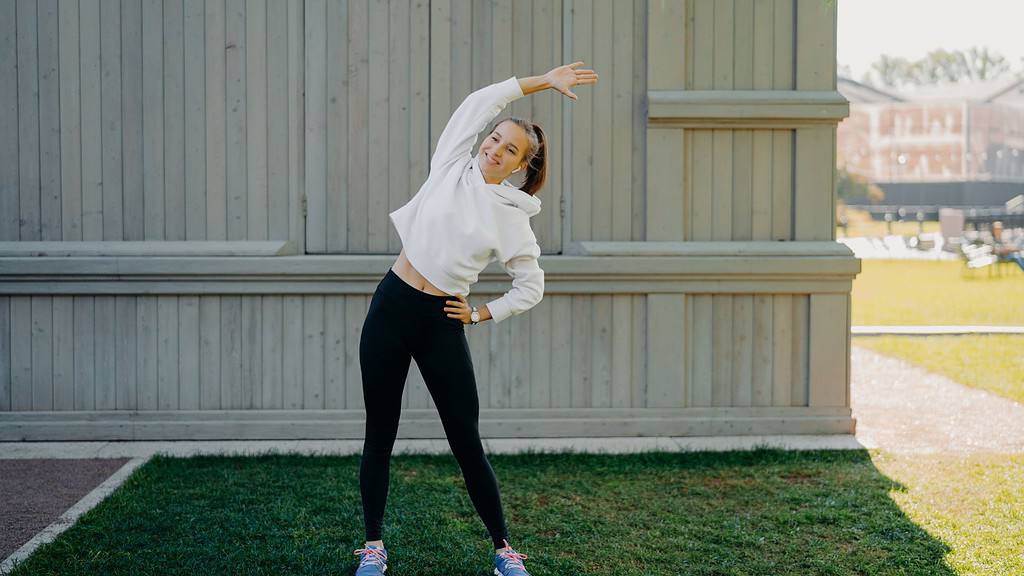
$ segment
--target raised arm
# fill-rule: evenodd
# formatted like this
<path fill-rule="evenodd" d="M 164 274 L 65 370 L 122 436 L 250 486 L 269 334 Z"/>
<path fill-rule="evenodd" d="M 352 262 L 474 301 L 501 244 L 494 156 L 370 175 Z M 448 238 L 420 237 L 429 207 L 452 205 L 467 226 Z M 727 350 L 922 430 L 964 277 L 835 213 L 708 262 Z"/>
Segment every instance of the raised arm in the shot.
<path fill-rule="evenodd" d="M 514 76 L 506 80 L 486 86 L 471 93 L 453 113 L 438 140 L 429 168 L 434 170 L 458 159 L 471 158 L 473 144 L 481 132 L 510 102 L 527 95 L 550 88 L 555 89 L 576 101 L 577 96 L 568 89 L 576 84 L 591 84 L 597 82 L 597 74 L 590 70 L 580 70 L 576 69 L 582 62 L 556 67 L 544 75 L 519 78 Z"/>

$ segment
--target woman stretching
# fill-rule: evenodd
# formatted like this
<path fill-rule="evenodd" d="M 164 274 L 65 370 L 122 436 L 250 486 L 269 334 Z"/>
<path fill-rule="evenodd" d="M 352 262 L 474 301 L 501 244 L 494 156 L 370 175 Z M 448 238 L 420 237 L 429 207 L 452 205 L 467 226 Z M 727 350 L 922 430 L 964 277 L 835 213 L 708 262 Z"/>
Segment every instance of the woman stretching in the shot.
<path fill-rule="evenodd" d="M 537 261 L 541 251 L 528 220 L 542 209 L 537 194 L 547 178 L 547 141 L 540 126 L 514 116 L 497 123 L 481 143 L 475 157 L 470 151 L 479 134 L 511 101 L 550 87 L 576 101 L 571 86 L 596 83 L 598 76 L 593 70 L 578 69 L 582 61 L 552 69 L 544 75 L 519 79 L 514 76 L 471 93 L 454 112 L 438 140 L 427 179 L 412 200 L 389 215 L 401 239 L 404 249 L 375 289 L 362 329 L 359 352 L 366 421 L 359 475 L 366 538 L 365 547 L 353 551 L 361 557 L 356 576 L 381 576 L 386 568 L 387 553 L 382 540 L 382 525 L 389 484 L 389 462 L 399 423 L 403 391 L 411 360 L 415 360 L 436 406 L 450 446 L 464 476 L 467 491 L 495 546 L 495 576 L 529 576 L 521 560 L 528 557 L 510 547 L 497 480 L 484 452 L 478 430 L 479 404 L 473 366 L 464 326 L 491 319 L 496 323 L 528 310 L 543 299 L 544 274 Z M 466 299 L 481 270 L 496 259 L 513 278 L 512 290 L 476 309 Z M 513 173 L 526 170 L 526 178 L 521 190 L 505 180 Z"/>

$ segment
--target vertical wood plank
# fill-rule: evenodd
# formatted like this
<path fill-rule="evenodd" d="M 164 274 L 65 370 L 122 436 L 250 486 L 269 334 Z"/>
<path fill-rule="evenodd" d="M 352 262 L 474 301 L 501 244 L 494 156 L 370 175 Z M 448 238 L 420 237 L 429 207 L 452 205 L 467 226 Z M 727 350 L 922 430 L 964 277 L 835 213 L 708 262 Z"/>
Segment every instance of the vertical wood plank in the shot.
<path fill-rule="evenodd" d="M 37 3 L 38 28 L 39 118 L 39 152 L 40 186 L 39 204 L 40 222 L 40 240 L 60 241 L 64 239 L 62 230 L 61 157 L 61 104 L 59 78 L 59 34 L 58 5 L 56 0 L 42 0 Z"/>
<path fill-rule="evenodd" d="M 11 304 L 12 298 L 8 296 L 0 296 L 0 411 L 10 411 L 12 407 L 12 376 L 13 372 L 12 353 L 12 341 Z"/>
<path fill-rule="evenodd" d="M 184 82 L 184 17 L 182 0 L 163 3 L 163 89 L 164 105 L 163 109 L 165 178 L 164 183 L 164 238 L 168 240 L 186 240 L 185 167 L 185 105 Z"/>
<path fill-rule="evenodd" d="M 849 356 L 847 348 L 848 329 L 847 308 L 847 294 L 811 294 L 810 299 L 809 370 L 809 406 L 847 406 L 847 365 Z"/>
<path fill-rule="evenodd" d="M 647 130 L 647 169 L 650 176 L 650 186 L 647 192 L 647 232 L 649 241 L 677 241 L 685 239 L 684 185 L 684 160 L 683 131 L 676 129 L 655 129 Z M 574 192 L 574 213 L 578 195 Z M 694 193 L 698 194 L 702 191 L 694 189 Z"/>
<path fill-rule="evenodd" d="M 34 335 L 34 330 L 32 316 L 32 296 L 11 296 L 10 304 L 11 308 L 10 316 L 11 354 L 11 393 L 10 409 L 14 411 L 25 411 L 33 409 L 32 400 L 33 395 L 32 350 L 32 342 Z"/>
<path fill-rule="evenodd" d="M 345 225 L 346 213 L 344 204 L 336 207 L 335 202 L 343 201 L 348 190 L 337 181 L 339 173 L 344 175 L 344 164 L 339 156 L 338 146 L 346 140 L 344 108 L 348 106 L 344 79 L 347 75 L 345 22 L 345 2 L 331 2 L 327 4 L 322 0 L 313 0 L 306 3 L 305 45 L 306 65 L 306 126 L 305 135 L 306 149 L 305 162 L 307 212 L 305 216 L 307 229 L 306 246 L 310 252 L 321 252 L 331 249 L 343 249 L 347 229 Z M 328 59 L 337 65 L 327 66 Z"/>
<path fill-rule="evenodd" d="M 752 158 L 751 167 L 752 177 L 751 200 L 751 240 L 772 240 L 773 167 L 772 162 L 773 140 L 773 130 L 752 130 Z"/>
<path fill-rule="evenodd" d="M 305 75 L 303 63 L 305 62 L 303 5 L 302 0 L 291 0 L 288 4 L 288 169 L 289 226 L 288 238 L 296 247 L 297 253 L 302 254 L 306 253 L 306 219 L 301 208 L 305 191 L 305 174 L 303 168 L 305 151 L 304 134 L 306 128 L 305 117 Z"/>
<path fill-rule="evenodd" d="M 165 240 L 164 187 L 165 178 L 164 151 L 165 134 L 164 130 L 163 51 L 163 16 L 162 3 L 158 0 L 143 0 L 141 41 L 142 45 L 142 82 L 141 87 L 143 96 L 142 113 L 142 154 L 143 205 L 144 209 L 144 235 L 146 240 Z M 143 398 L 140 394 L 140 403 Z"/>
<path fill-rule="evenodd" d="M 771 184 L 772 188 L 772 224 L 771 239 L 777 241 L 795 239 L 792 232 L 793 190 L 793 172 L 792 159 L 795 130 L 772 130 L 772 158 L 771 162 L 772 180 Z"/>
<path fill-rule="evenodd" d="M 570 105 L 572 168 L 571 209 L 567 215 L 571 220 L 570 227 L 572 240 L 594 240 L 592 229 L 593 215 L 593 197 L 594 181 L 593 177 L 594 155 L 593 128 L 595 121 L 593 99 L 584 97 Z M 594 54 L 592 33 L 593 29 L 593 6 L 591 2 L 577 2 L 572 5 L 572 61 L 594 62 Z M 658 147 L 649 140 L 648 149 L 652 151 Z M 652 188 L 660 188 L 656 182 Z"/>
<path fill-rule="evenodd" d="M 49 296 L 31 296 L 31 379 L 32 383 L 31 402 L 31 410 L 53 410 L 54 393 L 53 366 L 53 298 Z"/>
<path fill-rule="evenodd" d="M 809 327 L 809 295 L 803 294 L 793 296 L 792 349 L 791 371 L 792 375 L 791 386 L 791 406 L 808 406 L 808 395 Z"/>
<path fill-rule="evenodd" d="M 613 72 L 613 82 L 608 85 L 612 111 L 612 123 L 605 122 L 606 136 L 611 142 L 609 157 L 616 161 L 606 163 L 613 173 L 608 181 L 611 218 L 609 240 L 629 241 L 632 237 L 631 188 L 633 181 L 633 139 L 626 136 L 633 134 L 633 94 L 634 78 L 633 65 L 633 2 L 609 3 L 608 8 L 615 11 L 609 17 L 613 28 L 610 32 L 613 41 L 604 43 L 609 51 L 605 54 L 613 60 L 608 63 Z M 674 191 L 676 196 L 682 196 L 683 188 L 680 182 Z M 682 165 L 681 154 L 676 159 Z M 597 96 L 595 92 L 595 105 Z"/>
<path fill-rule="evenodd" d="M 506 377 L 509 382 L 510 396 L 509 406 L 515 408 L 526 408 L 531 406 L 530 389 L 530 374 L 533 361 L 530 355 L 530 325 L 535 316 L 524 314 L 514 319 L 510 329 L 510 343 L 508 351 L 510 356 L 510 369 Z"/>
<path fill-rule="evenodd" d="M 79 1 L 66 1 L 58 4 L 58 67 L 56 71 L 58 78 L 60 116 L 59 120 L 60 170 L 59 191 L 61 208 L 60 219 L 62 234 L 60 240 L 82 240 L 82 170 L 80 58 L 79 54 L 80 40 Z"/>
<path fill-rule="evenodd" d="M 795 32 L 793 27 L 795 18 L 795 0 L 774 0 L 773 17 L 774 21 L 773 38 L 773 62 L 772 66 L 773 88 L 780 90 L 792 90 L 797 88 L 794 76 L 794 52 Z"/>
<path fill-rule="evenodd" d="M 248 127 L 247 123 L 246 60 L 248 45 L 246 34 L 246 3 L 242 0 L 227 0 L 225 7 L 225 71 L 226 123 L 226 159 L 225 163 L 226 179 L 227 240 L 248 240 L 248 186 L 247 155 Z"/>
<path fill-rule="evenodd" d="M 828 90 L 835 89 L 836 84 L 836 28 L 835 24 L 836 6 L 833 2 L 803 2 L 796 3 L 796 90 Z"/>
<path fill-rule="evenodd" d="M 184 237 L 189 240 L 207 240 L 206 155 L 206 74 L 205 65 L 207 48 L 205 44 L 205 10 L 203 0 L 185 0 L 183 15 L 184 149 Z M 195 405 L 198 408 L 198 397 L 194 397 Z M 186 398 L 182 395 L 183 404 Z"/>
<path fill-rule="evenodd" d="M 220 49 L 226 45 L 226 8 L 223 0 L 208 0 L 205 5 L 205 64 L 206 148 L 206 240 L 227 240 L 227 172 L 226 156 L 227 152 L 226 93 L 226 53 L 235 50 L 235 47 Z"/>
<path fill-rule="evenodd" d="M 325 383 L 324 402 L 325 409 L 344 409 L 346 404 L 345 390 L 346 386 L 344 361 L 346 344 L 345 339 L 345 295 L 332 295 L 324 297 L 324 379 Z"/>
<path fill-rule="evenodd" d="M 158 295 L 138 295 L 136 302 L 136 322 L 137 346 L 136 369 L 137 402 L 139 410 L 159 410 L 158 371 L 159 346 L 158 319 Z"/>
<path fill-rule="evenodd" d="M 243 295 L 241 303 L 241 354 L 242 376 L 242 407 L 248 409 L 260 408 L 263 404 L 262 393 L 263 388 L 262 377 L 262 295 Z"/>
<path fill-rule="evenodd" d="M 284 327 L 283 342 L 284 346 L 283 359 L 283 365 L 284 379 L 283 383 L 284 409 L 301 409 L 303 405 L 304 392 L 303 383 L 303 295 L 284 295 L 284 306 L 283 317 Z"/>
<path fill-rule="evenodd" d="M 713 381 L 712 377 L 714 365 L 713 345 L 714 337 L 714 315 L 713 296 L 708 294 L 696 294 L 689 297 L 693 315 L 690 323 L 692 339 L 690 358 L 691 373 L 690 405 L 696 407 L 709 407 L 713 405 Z"/>
<path fill-rule="evenodd" d="M 225 295 L 220 297 L 220 369 L 221 395 L 220 402 L 223 409 L 240 409 L 244 407 L 243 402 L 242 361 L 241 354 L 242 308 L 241 303 L 242 297 L 237 295 Z"/>
<path fill-rule="evenodd" d="M 793 224 L 796 240 L 830 240 L 834 232 L 833 221 L 835 216 L 831 211 L 831 198 L 833 194 L 834 166 L 832 128 L 825 126 L 800 128 L 796 129 L 795 148 L 796 164 L 799 168 L 794 175 L 794 196 L 796 220 Z"/>
<path fill-rule="evenodd" d="M 74 296 L 59 295 L 52 297 L 52 348 L 53 410 L 74 410 L 75 404 L 74 323 Z"/>
<path fill-rule="evenodd" d="M 19 0 L 16 6 L 17 14 L 17 84 L 17 103 L 17 139 L 18 169 L 17 173 L 18 203 L 17 219 L 19 223 L 17 236 L 11 240 L 41 240 L 40 196 L 41 192 L 40 155 L 40 90 L 39 74 L 40 68 L 38 38 L 40 31 L 37 18 L 37 4 L 32 0 Z"/>
<path fill-rule="evenodd" d="M 200 314 L 200 330 L 202 335 L 200 345 L 200 409 L 206 410 L 213 409 L 220 409 L 222 405 L 221 378 L 221 295 L 202 295 L 199 302 Z"/>
<path fill-rule="evenodd" d="M 429 109 L 430 81 L 429 71 L 430 67 L 430 29 L 429 20 L 430 8 L 427 2 L 417 2 L 412 5 L 410 15 L 410 38 L 409 133 L 409 172 L 410 184 L 408 198 L 427 179 L 431 146 Z M 479 4 L 473 4 L 473 17 L 475 18 Z M 389 218 L 387 225 L 391 226 Z"/>
<path fill-rule="evenodd" d="M 733 296 L 716 294 L 711 296 L 712 300 L 712 371 L 711 375 L 712 389 L 712 406 L 731 406 L 733 402 L 733 392 L 732 387 L 734 367 L 732 363 L 733 339 Z"/>
<path fill-rule="evenodd" d="M 613 240 L 612 218 L 612 204 L 613 164 L 619 164 L 621 157 L 615 155 L 612 143 L 612 128 L 618 111 L 614 105 L 613 96 L 620 81 L 616 79 L 620 76 L 614 66 L 612 47 L 614 37 L 611 0 L 594 0 L 593 11 L 592 37 L 597 40 L 593 42 L 592 59 L 594 69 L 611 71 L 609 81 L 589 85 L 593 113 L 591 158 L 606 158 L 608 161 L 592 161 L 589 168 L 593 176 L 591 192 L 591 240 Z M 666 192 L 677 197 L 681 195 L 681 187 Z M 623 140 L 625 132 L 617 132 L 618 139 Z M 681 139 L 677 130 L 676 141 Z"/>
<path fill-rule="evenodd" d="M 551 401 L 552 381 L 551 382 L 553 333 L 552 326 L 552 300 L 549 294 L 539 302 L 530 318 L 529 349 L 530 362 L 529 383 L 529 406 L 537 408 L 548 408 L 552 405 Z"/>
<path fill-rule="evenodd" d="M 631 297 L 632 319 L 632 337 L 633 347 L 631 367 L 631 388 L 632 398 L 631 407 L 637 408 L 647 406 L 647 366 L 646 362 L 648 346 L 646 338 L 648 324 L 647 303 L 646 295 L 634 293 Z M 690 311 L 688 307 L 687 312 L 689 318 Z"/>
<path fill-rule="evenodd" d="M 648 345 L 648 355 L 647 359 L 648 373 L 647 407 L 656 408 L 683 407 L 688 393 L 683 363 L 679 361 L 687 347 L 685 339 L 686 320 L 685 316 L 686 304 L 684 295 L 676 294 L 649 294 L 647 298 L 649 308 L 647 341 Z"/>
<path fill-rule="evenodd" d="M 772 406 L 773 335 L 773 318 L 772 295 L 764 294 L 753 295 L 753 327 L 752 406 Z"/>
<path fill-rule="evenodd" d="M 123 107 L 122 116 L 122 158 L 123 190 L 122 195 L 124 239 L 138 241 L 146 239 L 145 228 L 145 160 L 143 155 L 144 137 L 144 115 L 142 23 L 142 0 L 122 0 L 121 11 L 121 58 L 122 80 L 121 94 Z"/>
<path fill-rule="evenodd" d="M 67 409 L 82 410 L 96 410 L 96 391 L 98 355 L 99 349 L 96 331 L 96 300 L 101 297 L 85 296 L 72 296 L 73 306 L 72 337 L 74 371 L 73 380 L 73 406 Z"/>
<path fill-rule="evenodd" d="M 103 240 L 102 165 L 101 94 L 100 58 L 100 0 L 80 0 L 80 83 L 81 137 L 84 144 L 81 149 L 82 217 L 82 240 Z"/>
<path fill-rule="evenodd" d="M 0 241 L 14 241 L 19 239 L 18 142 L 19 136 L 18 119 L 17 20 L 15 0 L 2 0 L 0 4 Z M 2 410 L 4 400 L 0 397 L 0 410 Z M 0 359 L 0 370 L 6 364 Z M 4 381 L 4 376 L 0 374 L 0 384 Z M 4 390 L 0 389 L 0 396 Z"/>
<path fill-rule="evenodd" d="M 551 347 L 551 407 L 570 407 L 572 398 L 572 321 L 572 295 L 565 294 L 549 295 L 544 299 L 551 299 L 552 310 L 551 315 L 552 330 Z"/>
<path fill-rule="evenodd" d="M 348 77 L 348 181 L 345 193 L 348 197 L 345 229 L 347 233 L 346 251 L 368 251 L 367 223 L 369 200 L 369 158 L 370 132 L 375 127 L 370 122 L 370 73 L 369 64 L 370 37 L 369 0 L 353 0 L 348 3 L 348 54 L 349 58 Z M 371 104 L 378 105 L 375 99 Z"/>
<path fill-rule="evenodd" d="M 303 408 L 324 409 L 324 380 L 323 376 L 324 356 L 324 295 L 305 295 L 303 299 L 303 390 Z"/>
<path fill-rule="evenodd" d="M 412 90 L 410 83 L 410 10 L 408 4 L 391 2 L 388 11 L 388 60 L 387 153 L 388 162 L 401 169 L 388 171 L 386 197 L 387 201 L 386 214 L 375 216 L 371 223 L 374 229 L 384 227 L 380 230 L 387 235 L 386 244 L 382 251 L 397 253 L 401 250 L 401 240 L 387 215 L 404 205 L 412 194 L 409 171 L 410 157 L 410 94 Z M 467 58 L 461 69 L 462 76 L 466 79 L 467 89 L 470 70 L 468 59 L 468 50 L 471 37 L 469 26 L 470 10 L 467 2 L 464 11 L 457 11 L 465 24 L 466 29 L 463 35 L 457 38 L 466 46 L 453 51 L 453 57 L 458 54 Z"/>
<path fill-rule="evenodd" d="M 102 144 L 101 169 L 102 240 L 125 240 L 124 222 L 123 187 L 124 169 L 122 151 L 123 118 L 122 81 L 122 33 L 121 8 L 118 2 L 99 2 L 100 50 L 100 127 Z M 101 400 L 97 394 L 97 404 Z"/>
<path fill-rule="evenodd" d="M 364 401 L 359 351 L 362 333 L 362 326 L 368 311 L 371 296 L 347 295 L 345 299 L 345 350 L 344 365 L 346 370 L 345 377 L 345 400 L 347 409 L 360 409 L 364 407 Z"/>
<path fill-rule="evenodd" d="M 200 295 L 182 295 L 178 297 L 179 311 L 179 401 L 178 408 L 184 410 L 198 410 L 201 406 L 201 388 L 200 340 L 202 336 L 200 329 Z"/>
<path fill-rule="evenodd" d="M 687 198 L 689 207 L 687 239 L 698 241 L 712 240 L 714 209 L 712 203 L 715 179 L 714 150 L 714 130 L 687 130 L 690 145 L 689 158 L 686 163 L 689 181 Z"/>
<path fill-rule="evenodd" d="M 591 357 L 592 347 L 590 341 L 592 336 L 591 323 L 592 317 L 592 298 L 590 294 L 572 294 L 572 336 L 571 343 L 572 349 L 571 356 L 572 360 L 571 375 L 572 380 L 571 395 L 571 407 L 578 408 L 592 407 L 592 383 L 593 377 L 591 369 L 592 365 Z"/>
<path fill-rule="evenodd" d="M 687 2 L 656 2 L 646 2 L 648 17 L 647 48 L 647 66 L 648 88 L 652 90 L 680 90 L 686 88 L 687 59 L 686 48 L 687 39 L 696 31 L 703 28 L 694 29 L 686 21 Z M 703 10 L 711 7 L 711 0 L 696 0 L 695 5 L 698 10 Z M 700 61 L 694 58 L 693 65 Z"/>
<path fill-rule="evenodd" d="M 612 295 L 608 294 L 593 294 L 592 298 L 591 319 L 591 372 L 593 376 L 591 387 L 592 407 L 599 408 L 611 407 L 612 388 L 613 384 L 612 371 Z"/>
<path fill-rule="evenodd" d="M 116 297 L 112 295 L 99 295 L 95 297 L 94 308 L 95 321 L 93 330 L 95 362 L 94 370 L 95 378 L 93 410 L 112 410 L 116 408 L 117 358 L 117 322 Z"/>
<path fill-rule="evenodd" d="M 452 56 L 451 39 L 451 2 L 447 0 L 430 1 L 430 96 L 429 101 L 430 109 L 430 147 L 432 156 L 436 148 L 437 142 L 453 111 L 467 94 L 453 95 L 451 85 L 451 60 Z"/>
<path fill-rule="evenodd" d="M 267 174 L 268 200 L 268 239 L 287 240 L 289 235 L 289 210 L 288 165 L 289 143 L 288 72 L 288 5 L 284 2 L 268 2 L 267 9 Z"/>
<path fill-rule="evenodd" d="M 157 333 L 158 337 L 157 352 L 157 408 L 161 410 L 177 410 L 179 406 L 179 320 L 178 295 L 157 295 Z"/>
<path fill-rule="evenodd" d="M 503 322 L 502 324 L 491 324 L 490 337 L 487 353 L 490 359 L 489 364 L 490 373 L 489 378 L 490 389 L 489 398 L 491 408 L 510 408 L 511 385 L 510 376 L 511 370 L 510 366 L 511 322 Z"/>
<path fill-rule="evenodd" d="M 732 351 L 732 367 L 733 371 L 732 388 L 732 406 L 752 406 L 754 325 L 753 310 L 753 297 L 748 294 L 737 294 L 732 296 L 733 304 Z"/>
<path fill-rule="evenodd" d="M 361 230 L 357 229 L 356 234 L 366 239 L 362 242 L 363 249 L 375 252 L 385 252 L 388 248 L 389 169 L 392 159 L 388 157 L 389 145 L 389 121 L 399 122 L 399 118 L 389 119 L 390 98 L 389 87 L 389 21 L 387 0 L 371 0 L 368 16 L 370 34 L 368 44 L 368 98 L 367 102 L 369 122 L 367 170 L 368 180 L 365 218 L 359 221 Z"/>
<path fill-rule="evenodd" d="M 275 294 L 269 294 L 262 297 L 262 396 L 262 409 L 281 409 L 283 404 L 283 300 L 281 295 Z"/>
<path fill-rule="evenodd" d="M 793 372 L 792 368 L 793 354 L 792 348 L 793 340 L 792 325 L 794 317 L 793 310 L 793 296 L 788 294 L 773 295 L 772 315 L 772 406 L 792 406 Z"/>
<path fill-rule="evenodd" d="M 115 368 L 116 372 L 115 401 L 117 410 L 138 409 L 138 355 L 138 347 L 137 296 L 123 296 L 117 295 L 115 299 L 116 349 Z"/>
<path fill-rule="evenodd" d="M 268 120 L 267 97 L 267 0 L 248 0 L 245 11 L 245 32 L 246 52 L 245 56 L 246 100 L 246 147 L 247 233 L 246 238 L 252 240 L 265 240 L 269 238 L 268 206 L 268 184 L 267 169 L 268 147 L 267 128 Z"/>
<path fill-rule="evenodd" d="M 646 164 L 647 101 L 648 69 L 647 65 L 648 53 L 646 49 L 648 24 L 648 0 L 634 0 L 633 21 L 633 65 L 632 101 L 632 164 L 631 201 L 632 223 L 631 240 L 638 241 L 646 238 L 646 227 L 644 219 L 644 204 L 646 200 L 647 182 Z M 684 17 L 677 22 L 677 30 L 685 31 L 685 4 L 683 7 Z M 682 65 L 686 67 L 686 53 L 679 57 Z M 682 43 L 685 52 L 686 38 Z"/>
<path fill-rule="evenodd" d="M 632 373 L 635 351 L 633 336 L 633 294 L 615 294 L 610 296 L 612 299 L 611 324 L 612 352 L 610 356 L 612 373 L 611 380 L 611 406 L 625 408 L 632 406 L 632 392 L 633 388 Z"/>

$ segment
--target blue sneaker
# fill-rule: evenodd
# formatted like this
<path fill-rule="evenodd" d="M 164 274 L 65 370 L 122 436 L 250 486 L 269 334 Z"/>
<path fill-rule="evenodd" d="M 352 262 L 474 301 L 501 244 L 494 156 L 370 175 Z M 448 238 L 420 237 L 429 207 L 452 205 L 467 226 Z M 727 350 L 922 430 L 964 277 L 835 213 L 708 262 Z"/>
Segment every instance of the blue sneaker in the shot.
<path fill-rule="evenodd" d="M 494 576 L 530 576 L 521 561 L 529 557 L 525 554 L 520 554 L 510 547 L 507 541 L 503 539 L 504 543 L 508 548 L 505 552 L 495 552 L 495 563 Z"/>
<path fill-rule="evenodd" d="M 355 576 L 382 576 L 387 568 L 386 562 L 387 558 L 387 554 L 385 549 L 371 544 L 364 548 L 356 549 L 352 554 L 361 555 L 360 563 Z"/>

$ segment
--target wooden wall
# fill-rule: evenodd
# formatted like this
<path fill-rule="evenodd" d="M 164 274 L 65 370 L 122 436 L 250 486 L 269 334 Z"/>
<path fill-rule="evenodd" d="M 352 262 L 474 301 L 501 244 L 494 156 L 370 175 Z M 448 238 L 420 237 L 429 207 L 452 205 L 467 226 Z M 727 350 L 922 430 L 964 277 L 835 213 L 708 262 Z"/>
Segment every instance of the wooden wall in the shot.
<path fill-rule="evenodd" d="M 546 298 L 528 314 L 467 328 L 481 402 L 481 429 L 490 435 L 610 435 L 849 432 L 853 425 L 849 407 L 849 290 L 860 263 L 833 239 L 835 126 L 847 105 L 835 90 L 835 4 L 816 0 L 312 0 L 50 1 L 0 0 L 0 439 L 264 437 L 359 437 L 362 433 L 358 338 L 371 293 L 401 247 L 386 215 L 411 197 L 425 178 L 429 154 L 449 115 L 471 90 L 508 77 L 542 73 L 556 64 L 582 60 L 602 75 L 575 103 L 552 91 L 515 101 L 504 113 L 529 117 L 543 125 L 553 144 L 542 212 L 531 221 L 543 249 Z M 403 436 L 439 436 L 431 399 L 413 362 L 403 405 L 412 419 Z M 510 289 L 509 277 L 494 263 L 483 272 L 470 300 L 482 303 Z"/>

